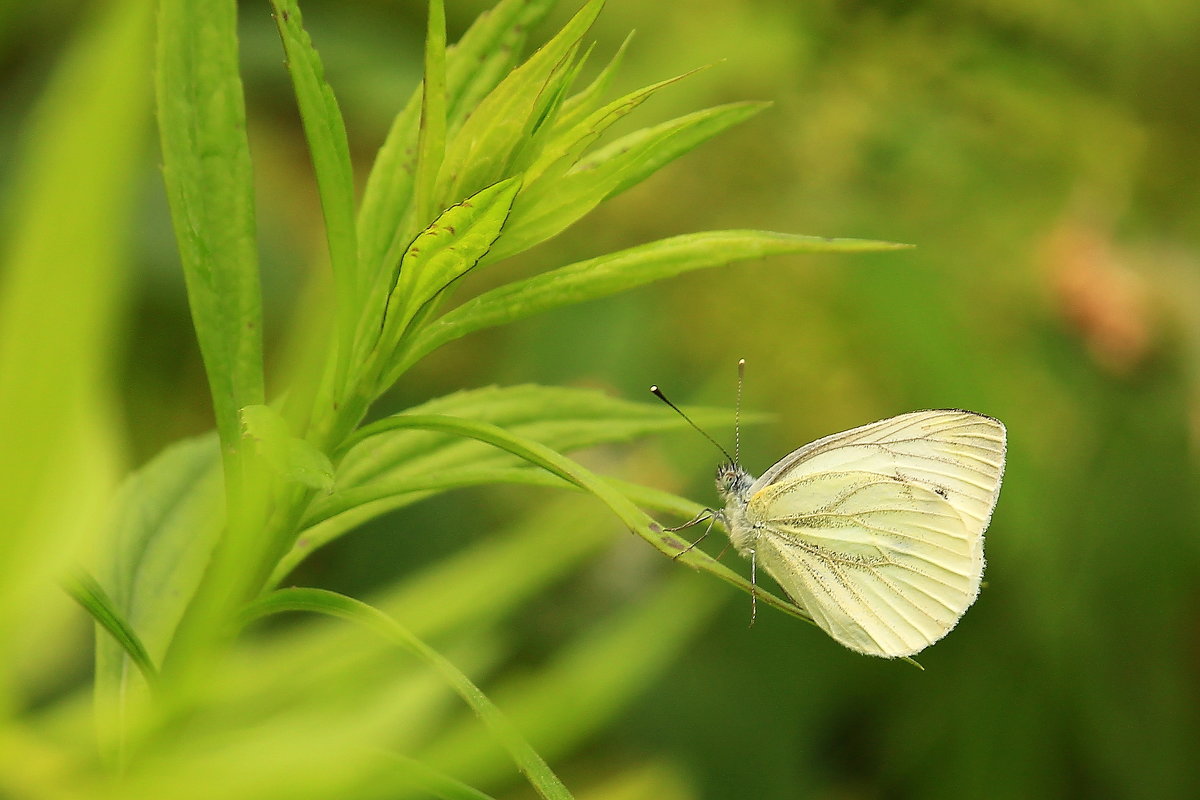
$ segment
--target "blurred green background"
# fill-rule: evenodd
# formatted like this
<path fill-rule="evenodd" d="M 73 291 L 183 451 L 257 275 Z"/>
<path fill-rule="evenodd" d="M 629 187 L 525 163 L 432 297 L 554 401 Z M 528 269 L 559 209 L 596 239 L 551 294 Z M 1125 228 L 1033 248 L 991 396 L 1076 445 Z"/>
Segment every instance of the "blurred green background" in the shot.
<path fill-rule="evenodd" d="M 715 66 L 656 97 L 636 118 L 639 125 L 733 99 L 772 99 L 775 107 L 666 169 L 550 243 L 479 278 L 485 284 L 676 233 L 736 227 L 913 242 L 904 253 L 780 259 L 710 271 L 465 339 L 420 364 L 380 410 L 391 411 L 459 388 L 528 382 L 591 386 L 637 400 L 656 382 L 678 402 L 732 405 L 737 358 L 747 358 L 745 408 L 776 416 L 743 432 L 742 459 L 755 474 L 796 446 L 825 434 L 916 408 L 965 407 L 1001 418 L 1010 429 L 1008 473 L 988 538 L 986 588 L 954 633 L 920 657 L 924 670 L 854 655 L 798 621 L 767 611 L 748 629 L 749 598 L 700 575 L 683 578 L 720 603 L 672 608 L 702 622 L 626 704 L 552 764 L 582 798 L 1200 797 L 1200 533 L 1196 495 L 1200 420 L 1200 5 L 1190 0 L 1079 4 L 1056 0 L 881 2 L 705 0 L 668 4 L 611 0 L 593 33 L 601 63 L 632 28 L 638 29 L 615 90 L 624 91 L 704 64 Z M 212 427 L 151 137 L 147 132 L 136 221 L 130 232 L 132 275 L 115 355 L 124 459 L 136 467 L 172 441 Z M 270 369 L 291 329 L 305 324 L 299 298 L 325 256 L 316 196 L 275 29 L 265 4 L 244 3 L 242 47 L 259 206 Z M 362 175 L 396 110 L 419 78 L 423 4 L 305 1 L 305 18 L 337 91 Z M 511 489 L 438 498 L 381 521 L 315 555 L 295 580 L 367 596 L 549 504 L 554 494 Z M 605 518 L 611 533 L 606 552 L 531 600 L 504 624 L 514 671 L 544 660 L 592 618 L 627 608 L 682 571 Z M 93 4 L 61 1 L 7 7 L 0 18 L 0 144 L 13 153 L 21 124 L 77 23 L 95 12 Z M 694 434 L 584 455 L 590 467 L 714 503 L 710 475 L 719 455 Z M 87 663 L 69 660 L 37 678 L 46 704 L 82 689 Z M 490 2 L 449 0 L 451 40 Z M 579 498 L 565 519 L 603 517 L 599 505 Z M 6 158 L 0 167 L 7 186 L 16 165 Z M 77 649 L 89 633 L 79 619 Z"/>

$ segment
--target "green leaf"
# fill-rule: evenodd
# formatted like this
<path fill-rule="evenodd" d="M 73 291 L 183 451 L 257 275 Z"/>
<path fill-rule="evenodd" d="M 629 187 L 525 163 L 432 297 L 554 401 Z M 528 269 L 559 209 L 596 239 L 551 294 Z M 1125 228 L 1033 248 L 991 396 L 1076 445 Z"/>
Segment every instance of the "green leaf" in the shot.
<path fill-rule="evenodd" d="M 553 139 L 546 144 L 536 161 L 525 171 L 524 180 L 527 193 L 544 182 L 550 192 L 561 177 L 606 130 L 633 111 L 658 91 L 691 75 L 694 71 L 644 87 L 617 99 L 594 111 L 573 126 L 563 129 L 558 125 Z"/>
<path fill-rule="evenodd" d="M 278 590 L 259 599 L 245 609 L 244 621 L 287 611 L 310 611 L 343 618 L 375 630 L 420 659 L 437 672 L 463 699 L 504 747 L 538 793 L 548 800 L 570 800 L 570 793 L 545 762 L 501 712 L 460 670 L 391 617 L 371 606 L 349 597 L 325 590 L 294 588 Z"/>
<path fill-rule="evenodd" d="M 405 221 L 406 215 L 412 212 L 416 143 L 421 107 L 419 93 L 413 96 L 395 119 L 383 146 L 379 150 L 368 178 L 358 219 L 359 259 L 374 289 L 389 277 L 388 254 L 404 247 L 411 238 L 410 227 Z"/>
<path fill-rule="evenodd" d="M 395 119 L 371 169 L 364 194 L 358 224 L 360 259 L 364 269 L 383 282 L 391 277 L 386 257 L 389 252 L 402 252 L 418 229 L 405 220 L 414 216 L 411 204 L 422 92 L 419 88 Z M 497 6 L 478 17 L 457 45 L 449 48 L 446 55 L 447 111 L 449 130 L 457 130 L 466 116 L 486 94 L 494 88 L 515 63 L 528 30 L 544 17 L 556 0 L 503 0 Z"/>
<path fill-rule="evenodd" d="M 630 32 L 608 63 L 587 87 L 566 100 L 563 104 L 555 122 L 555 127 L 560 130 L 569 130 L 578 124 L 595 109 L 599 106 L 600 99 L 608 89 L 622 61 L 634 34 Z"/>
<path fill-rule="evenodd" d="M 277 411 L 267 405 L 258 405 L 245 407 L 240 411 L 244 435 L 253 440 L 257 451 L 278 474 L 288 480 L 330 493 L 334 485 L 334 469 L 328 457 L 311 443 L 293 435 L 287 423 Z"/>
<path fill-rule="evenodd" d="M 153 686 L 157 680 L 157 670 L 136 633 L 124 618 L 111 599 L 96 580 L 84 570 L 77 570 L 63 581 L 65 591 L 96 620 L 97 624 L 111 635 L 114 641 L 119 645 L 138 668 L 147 684 Z"/>
<path fill-rule="evenodd" d="M 326 236 L 337 294 L 338 324 L 343 360 L 347 355 L 361 306 L 369 287 L 369 277 L 359 264 L 355 216 L 354 179 L 346 131 L 337 101 L 324 76 L 324 67 L 302 22 L 301 13 L 295 0 L 272 0 L 275 20 L 281 37 L 315 173 L 326 229 Z"/>
<path fill-rule="evenodd" d="M 842 239 L 742 230 L 690 234 L 653 242 L 580 262 L 491 290 L 464 303 L 428 325 L 412 340 L 398 360 L 397 371 L 402 371 L 441 345 L 481 329 L 502 325 L 556 308 L 614 294 L 652 282 L 694 270 L 777 254 L 831 252 L 869 252 L 901 248 L 905 245 L 868 240 Z"/>
<path fill-rule="evenodd" d="M 317 499 L 306 513 L 303 533 L 275 570 L 275 583 L 310 553 L 371 518 L 442 491 L 474 485 L 508 482 L 539 486 L 564 486 L 561 479 L 523 465 L 520 460 L 495 448 L 461 437 L 424 431 L 402 430 L 378 436 L 349 452 L 339 467 L 339 488 L 333 495 Z M 585 390 L 531 385 L 471 390 L 436 399 L 405 412 L 450 414 L 490 422 L 564 452 L 604 443 L 623 442 L 654 433 L 682 429 L 687 423 L 658 403 L 636 403 Z M 711 427 L 731 425 L 732 413 L 726 409 L 688 408 L 688 414 L 699 424 Z M 676 512 L 684 519 L 695 514 L 697 507 Z M 647 489 L 638 488 L 639 497 L 645 499 Z M 621 491 L 633 491 L 628 484 Z"/>
<path fill-rule="evenodd" d="M 581 44 L 575 43 L 567 53 L 543 86 L 531 117 L 532 125 L 515 150 L 507 171 L 511 173 L 524 173 L 540 156 L 548 141 L 554 136 L 558 114 L 575 80 L 582 69 L 591 51 L 590 45 L 581 57 L 577 55 Z"/>
<path fill-rule="evenodd" d="M 580 489 L 576 485 L 554 474 L 528 466 L 522 467 L 503 466 L 485 467 L 451 467 L 434 474 L 406 474 L 376 480 L 359 487 L 339 492 L 336 497 L 313 507 L 304 524 L 314 526 L 373 503 L 386 500 L 402 500 L 404 505 L 445 490 L 473 486 L 506 484 L 563 489 Z M 604 478 L 612 487 L 640 506 L 655 508 L 679 515 L 681 519 L 689 519 L 705 508 L 701 505 L 643 486 L 611 478 Z M 399 502 L 388 503 L 388 511 L 400 507 Z"/>
<path fill-rule="evenodd" d="M 689 544 L 647 516 L 613 486 L 579 464 L 534 440 L 517 436 L 492 424 L 441 415 L 412 415 L 405 414 L 384 418 L 357 431 L 356 440 L 363 441 L 386 432 L 410 428 L 444 432 L 478 440 L 502 449 L 548 471 L 596 496 L 633 532 L 664 554 L 679 562 L 707 572 L 748 592 L 753 592 L 760 601 L 813 624 L 810 615 L 803 609 L 760 588 L 752 588 L 750 582 L 701 551 L 690 548 Z"/>
<path fill-rule="evenodd" d="M 569 68 L 569 57 L 598 14 L 603 4 L 602 0 L 590 0 L 558 34 L 509 75 L 479 103 L 454 136 L 448 147 L 437 194 L 440 198 L 455 198 L 468 195 L 509 175 L 513 156 L 538 124 L 550 98 L 545 92 L 548 84 L 554 92 L 555 78 Z"/>
<path fill-rule="evenodd" d="M 137 631 L 148 657 L 160 664 L 178 624 L 201 581 L 223 525 L 223 501 L 219 454 L 216 437 L 211 434 L 172 445 L 127 479 L 117 498 L 116 508 L 102 552 L 104 556 L 95 569 L 99 581 L 107 590 L 115 610 L 132 630 Z M 96 641 L 96 694 L 102 725 L 119 727 L 125 709 L 139 689 L 129 654 L 109 638 Z"/>
<path fill-rule="evenodd" d="M 560 233 L 609 197 L 639 182 L 667 163 L 728 128 L 743 121 L 764 108 L 765 104 L 735 103 L 692 114 L 622 139 L 602 151 L 606 157 L 586 159 L 567 171 L 578 155 L 576 146 L 568 146 L 542 179 L 523 191 L 513 210 L 512 221 L 488 259 L 495 260 L 523 251 Z M 610 124 L 647 98 L 633 96 L 611 110 L 601 109 L 605 117 L 587 121 L 595 128 L 593 137 L 588 130 L 569 133 L 580 138 L 577 146 L 586 146 Z M 673 82 L 676 78 L 642 91 L 649 92 Z"/>
<path fill-rule="evenodd" d="M 237 410 L 263 401 L 262 314 L 255 236 L 253 177 L 247 141 L 242 87 L 238 72 L 236 2 L 232 0 L 164 0 L 160 5 L 157 63 L 157 99 L 164 179 L 188 290 L 189 303 L 211 391 L 220 439 L 230 452 L 236 448 L 240 435 Z"/>
<path fill-rule="evenodd" d="M 558 0 L 502 0 L 496 6 L 480 15 L 456 45 L 447 50 L 448 116 L 452 128 L 456 130 L 477 105 L 511 70 L 518 63 L 521 48 L 529 31 L 538 25 L 556 4 Z"/>
<path fill-rule="evenodd" d="M 363 486 L 340 492 L 328 502 L 314 506 L 305 522 L 306 528 L 296 545 L 281 561 L 270 583 L 276 585 L 311 552 L 370 520 L 447 490 L 474 486 L 506 484 L 582 491 L 579 487 L 551 473 L 532 467 L 486 467 L 449 467 L 434 474 L 411 475 L 406 473 L 373 481 Z M 640 506 L 664 511 L 685 520 L 695 517 L 705 507 L 691 501 L 640 485 L 609 478 L 604 478 L 613 488 Z"/>
<path fill-rule="evenodd" d="M 433 194 L 437 177 L 445 154 L 446 136 L 446 45 L 445 14 L 442 0 L 430 0 L 425 53 L 425 76 L 423 84 L 421 122 L 418 140 L 415 195 L 418 221 L 421 225 L 433 219 L 435 210 Z"/>
<path fill-rule="evenodd" d="M 771 103 L 747 101 L 732 103 L 695 112 L 661 124 L 633 132 L 591 153 L 580 161 L 573 172 L 584 175 L 592 173 L 613 184 L 606 200 L 639 183 L 671 161 L 685 154 L 709 139 L 769 107 Z"/>
<path fill-rule="evenodd" d="M 580 500 L 575 494 L 550 497 L 523 515 L 473 538 L 463 547 L 403 578 L 374 598 L 373 603 L 390 614 L 411 621 L 411 628 L 421 637 L 445 640 L 465 632 L 475 640 L 486 631 L 497 629 L 520 608 L 613 543 L 612 521 L 604 514 L 580 515 Z M 323 627 L 287 641 L 254 642 L 255 653 L 267 651 L 282 664 L 304 662 L 321 657 L 322 653 L 342 652 L 339 642 L 347 633 L 336 634 Z M 306 678 L 298 678 L 290 684 L 272 683 L 287 695 Z"/>
<path fill-rule="evenodd" d="M 557 449 L 576 449 L 602 443 L 624 442 L 652 433 L 683 429 L 687 423 L 660 403 L 634 402 L 591 390 L 534 385 L 489 387 L 450 394 L 406 410 L 404 414 L 440 414 L 487 422 L 530 437 Z M 339 467 L 341 488 L 358 486 L 382 476 L 394 477 L 402 473 L 423 474 L 457 466 L 481 466 L 481 458 L 504 458 L 495 450 L 456 436 L 427 431 L 405 430 L 372 438 L 370 443 L 355 448 L 353 440 L 345 445 L 346 454 Z M 700 425 L 726 426 L 732 423 L 732 413 L 726 409 L 688 408 L 688 413 Z"/>
<path fill-rule="evenodd" d="M 7 714 L 29 701 L 19 695 L 25 683 L 12 669 L 24 660 L 10 651 L 22 642 L 45 640 L 47 615 L 57 618 L 45 595 L 79 548 L 94 547 L 97 524 L 119 480 L 124 447 L 117 432 L 123 430 L 117 388 L 130 272 L 138 260 L 130 245 L 130 233 L 136 229 L 151 120 L 150 83 L 153 23 L 151 4 L 130 0 L 100 4 L 70 23 L 60 59 L 48 75 L 41 96 L 29 110 L 10 115 L 0 247 L 0 485 L 0 675 L 0 706 Z M 10 110 L 23 105 L 13 98 Z"/>
<path fill-rule="evenodd" d="M 494 688 L 490 693 L 545 757 L 565 756 L 584 739 L 607 726 L 632 699 L 663 680 L 665 674 L 720 606 L 722 596 L 689 574 L 675 574 L 612 615 L 580 633 L 538 669 L 511 677 Z M 486 783 L 502 778 L 505 765 L 485 747 L 480 732 L 465 722 L 418 755 L 424 762 L 475 782 Z M 668 677 L 664 680 L 667 687 L 675 685 Z"/>
<path fill-rule="evenodd" d="M 415 317 L 451 284 L 475 266 L 495 242 L 504 226 L 520 184 L 518 179 L 508 179 L 485 189 L 445 211 L 411 243 L 399 264 L 395 285 L 388 294 L 381 331 L 373 351 L 377 369 L 386 376 L 378 385 L 378 390 L 390 385 L 395 377 L 388 377 L 391 357 Z"/>
<path fill-rule="evenodd" d="M 400 475 L 372 481 L 364 485 L 340 491 L 335 496 L 313 504 L 302 523 L 306 529 L 370 503 L 413 494 L 417 499 L 452 489 L 491 484 L 509 483 L 529 485 L 563 487 L 563 481 L 547 473 L 526 467 L 496 466 L 480 467 L 463 466 L 442 469 L 435 473 L 410 474 L 407 470 Z M 306 535 L 306 550 L 327 542 L 315 542 Z"/>

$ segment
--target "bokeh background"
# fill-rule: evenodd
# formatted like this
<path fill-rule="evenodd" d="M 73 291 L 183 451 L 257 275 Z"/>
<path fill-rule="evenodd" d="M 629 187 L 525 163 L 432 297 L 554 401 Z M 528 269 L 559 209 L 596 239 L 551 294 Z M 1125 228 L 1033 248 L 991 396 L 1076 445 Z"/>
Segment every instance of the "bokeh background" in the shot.
<path fill-rule="evenodd" d="M 774 418 L 743 430 L 742 459 L 756 473 L 804 441 L 918 407 L 965 407 L 1001 418 L 1010 428 L 1009 470 L 988 538 L 986 589 L 955 631 L 919 658 L 925 669 L 855 656 L 796 620 L 768 611 L 749 629 L 749 598 L 700 575 L 687 577 L 709 601 L 672 608 L 698 622 L 622 702 L 552 763 L 583 798 L 1200 797 L 1200 530 L 1196 497 L 1200 422 L 1200 5 L 1190 0 L 1078 3 L 1055 0 L 853 1 L 715 0 L 663 3 L 611 0 L 593 32 L 601 62 L 637 28 L 616 88 L 624 91 L 702 65 L 713 67 L 658 95 L 635 116 L 642 125 L 715 103 L 764 98 L 775 106 L 605 206 L 556 240 L 478 278 L 482 285 L 680 232 L 746 227 L 914 243 L 914 250 L 871 255 L 782 258 L 714 270 L 464 339 L 423 362 L 379 409 L 388 412 L 459 388 L 531 382 L 595 387 L 637 400 L 656 382 L 678 402 L 732 405 L 737 358 L 748 360 L 744 407 Z M 174 440 L 212 427 L 202 367 L 193 341 L 151 133 L 145 130 L 137 219 L 130 236 L 128 301 L 114 351 L 122 453 L 132 469 Z M 276 33 L 265 3 L 243 3 L 243 55 L 261 227 L 269 359 L 277 366 L 290 333 L 305 322 L 300 301 L 323 260 L 319 210 Z M 317 554 L 296 579 L 369 597 L 504 527 L 545 512 L 553 493 L 510 489 L 436 499 L 383 520 Z M 362 176 L 397 107 L 418 81 L 424 8 L 418 2 L 308 2 L 302 7 L 343 109 Z M 597 618 L 628 608 L 681 571 L 623 530 L 598 504 L 579 498 L 562 519 L 608 525 L 612 541 L 587 564 L 531 599 L 502 625 L 509 655 L 497 674 L 537 664 Z M 24 116 L 90 3 L 59 1 L 6 7 L 0 28 L 0 146 L 14 153 Z M 712 503 L 711 471 L 719 455 L 693 433 L 582 456 L 593 468 Z M 86 657 L 38 679 L 45 704 L 83 690 Z M 449 0 L 451 39 L 490 3 Z M 525 798 L 529 790 L 496 778 L 497 794 Z M 544 32 L 575 9 L 564 3 Z"/>

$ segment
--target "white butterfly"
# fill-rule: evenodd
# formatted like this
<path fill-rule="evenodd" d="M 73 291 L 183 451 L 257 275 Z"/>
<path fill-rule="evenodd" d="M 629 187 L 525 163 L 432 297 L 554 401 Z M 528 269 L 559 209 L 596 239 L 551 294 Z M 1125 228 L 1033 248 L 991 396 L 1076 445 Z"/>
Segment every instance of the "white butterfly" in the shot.
<path fill-rule="evenodd" d="M 1005 462 L 1006 430 L 1001 421 L 963 410 L 930 410 L 905 414 L 826 437 L 793 451 L 756 480 L 736 463 L 725 463 L 717 471 L 717 486 L 726 507 L 709 513 L 723 522 L 733 547 L 751 560 L 752 581 L 758 564 L 833 638 L 850 649 L 875 656 L 894 657 L 914 655 L 951 631 L 978 594 L 984 565 L 983 538 L 998 496 Z"/>

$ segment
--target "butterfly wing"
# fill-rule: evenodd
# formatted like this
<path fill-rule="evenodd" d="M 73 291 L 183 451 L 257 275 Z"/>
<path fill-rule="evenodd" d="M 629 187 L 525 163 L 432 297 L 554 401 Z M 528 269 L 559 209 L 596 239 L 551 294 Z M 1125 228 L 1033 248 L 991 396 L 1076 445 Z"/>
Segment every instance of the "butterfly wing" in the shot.
<path fill-rule="evenodd" d="M 968 534 L 977 540 L 979 556 L 982 560 L 982 535 L 988 524 L 998 496 L 1005 463 L 1006 433 L 1004 425 L 996 419 L 968 411 L 948 409 L 912 412 L 825 437 L 795 450 L 764 473 L 749 490 L 751 497 L 768 484 L 825 471 L 866 471 L 894 478 L 903 483 L 918 484 L 930 489 L 950 503 L 967 523 Z"/>
<path fill-rule="evenodd" d="M 761 531 L 756 557 L 789 594 L 806 608 L 822 628 L 842 644 L 860 652 L 890 657 L 914 654 L 940 638 L 953 627 L 977 595 L 983 568 L 982 538 L 997 497 L 1004 464 L 1005 430 L 999 421 L 966 411 L 927 411 L 908 414 L 821 439 L 790 454 L 755 482 L 748 493 L 747 520 Z"/>

